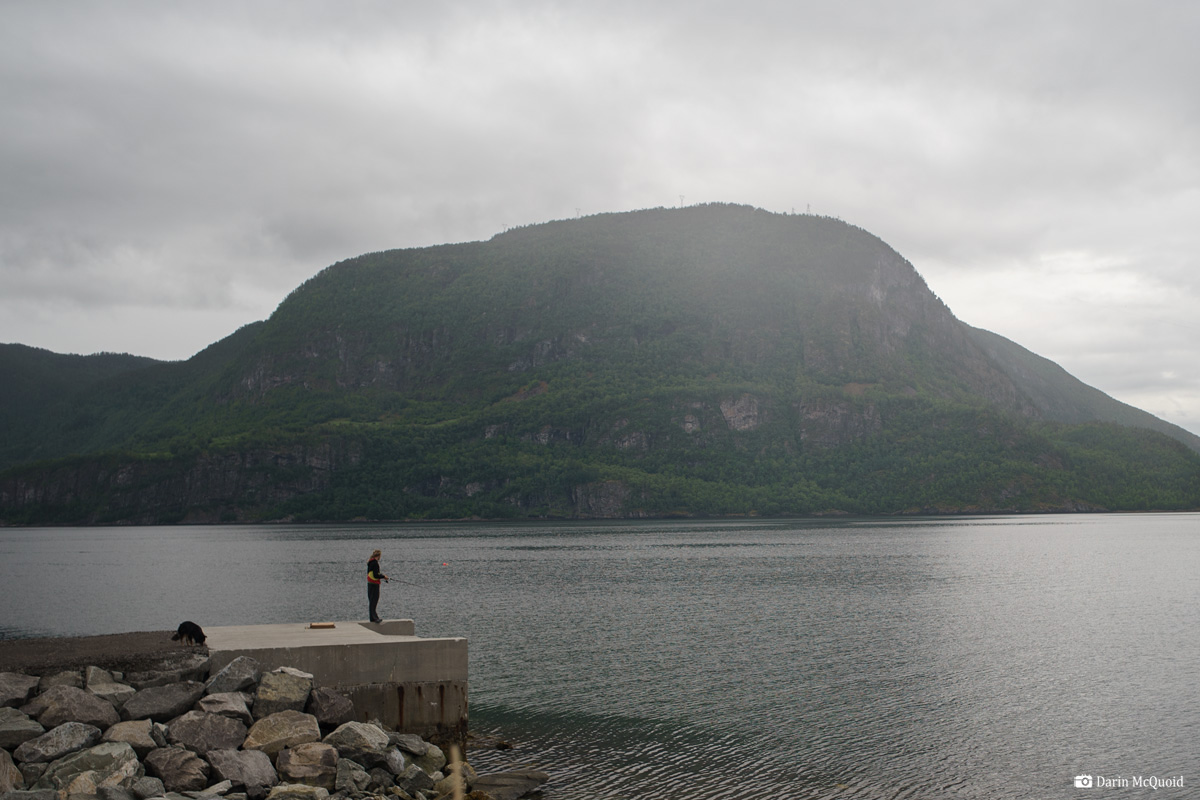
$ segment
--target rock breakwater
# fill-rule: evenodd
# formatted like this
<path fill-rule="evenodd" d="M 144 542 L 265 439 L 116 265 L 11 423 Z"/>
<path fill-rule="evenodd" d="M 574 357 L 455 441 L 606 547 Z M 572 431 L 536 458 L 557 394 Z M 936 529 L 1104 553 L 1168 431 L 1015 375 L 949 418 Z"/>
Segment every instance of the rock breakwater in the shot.
<path fill-rule="evenodd" d="M 207 659 L 201 654 L 165 669 L 126 673 L 93 665 L 40 675 L 0 671 L 0 800 L 221 800 L 369 800 L 432 800 L 457 796 L 478 800 L 514 800 L 536 790 L 548 776 L 528 769 L 478 776 L 469 763 L 414 735 L 392 731 L 376 720 L 356 721 L 351 701 L 334 689 L 316 686 L 311 675 L 287 667 L 265 672 L 254 659 L 242 656 L 210 676 Z"/>

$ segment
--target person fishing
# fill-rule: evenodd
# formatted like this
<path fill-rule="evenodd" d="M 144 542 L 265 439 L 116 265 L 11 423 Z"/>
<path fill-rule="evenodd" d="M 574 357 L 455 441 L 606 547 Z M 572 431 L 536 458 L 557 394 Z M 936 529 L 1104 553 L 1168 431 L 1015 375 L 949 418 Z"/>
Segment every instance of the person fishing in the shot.
<path fill-rule="evenodd" d="M 369 619 L 371 623 L 381 623 L 382 619 L 377 614 L 377 606 L 380 594 L 380 582 L 390 582 L 389 577 L 381 572 L 379 562 L 381 555 L 381 550 L 375 549 L 372 554 L 367 567 L 367 582 L 369 606 Z"/>

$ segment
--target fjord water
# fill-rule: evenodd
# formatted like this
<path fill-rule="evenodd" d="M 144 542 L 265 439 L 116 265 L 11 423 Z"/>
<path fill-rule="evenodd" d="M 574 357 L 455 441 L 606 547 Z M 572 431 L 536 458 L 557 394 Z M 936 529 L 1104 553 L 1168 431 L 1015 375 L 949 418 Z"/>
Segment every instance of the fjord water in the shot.
<path fill-rule="evenodd" d="M 375 546 L 384 551 L 383 615 L 414 617 L 420 635 L 470 638 L 471 727 L 515 741 L 515 751 L 471 754 L 478 768 L 534 763 L 551 774 L 547 798 L 867 798 L 1188 797 L 1200 786 L 1200 514 L 886 520 L 597 523 L 515 525 L 469 524 L 0 530 L 0 637 L 19 637 L 168 629 L 187 618 L 207 626 L 365 618 L 364 563 Z M 1181 777 L 1184 788 L 1138 789 L 1132 779 Z M 1108 788 L 1076 789 L 1077 774 L 1118 781 Z"/>

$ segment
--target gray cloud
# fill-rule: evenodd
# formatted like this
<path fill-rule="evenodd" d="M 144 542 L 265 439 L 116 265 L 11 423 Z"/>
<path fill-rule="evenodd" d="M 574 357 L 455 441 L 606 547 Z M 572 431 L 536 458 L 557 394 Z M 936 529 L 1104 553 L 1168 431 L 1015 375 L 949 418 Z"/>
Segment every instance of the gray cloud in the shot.
<path fill-rule="evenodd" d="M 1200 432 L 1200 378 L 1196 366 L 1200 189 L 1200 58 L 1192 40 L 1200 24 L 1200 6 L 1091 0 L 1070 2 L 636 3 L 447 3 L 61 4 L 13 2 L 0 6 L 0 271 L 0 338 L 66 351 L 124 350 L 178 359 L 270 311 L 293 287 L 329 263 L 361 252 L 489 237 L 506 226 L 613 210 L 716 200 L 835 215 L 875 232 L 907 256 L 963 320 L 1007 335 L 1118 397 Z"/>

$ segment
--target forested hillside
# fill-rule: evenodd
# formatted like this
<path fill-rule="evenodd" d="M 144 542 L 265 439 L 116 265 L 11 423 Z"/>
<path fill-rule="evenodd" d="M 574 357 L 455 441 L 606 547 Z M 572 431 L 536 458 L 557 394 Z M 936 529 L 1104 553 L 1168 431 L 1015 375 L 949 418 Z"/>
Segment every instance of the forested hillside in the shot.
<path fill-rule="evenodd" d="M 483 242 L 368 254 L 330 266 L 294 291 L 267 321 L 247 327 L 186 362 L 148 365 L 99 377 L 6 425 L 28 431 L 3 450 L 10 469 L 0 477 L 0 515 L 9 523 L 67 522 L 649 516 L 674 515 L 968 512 L 1200 508 L 1200 461 L 1194 436 L 1106 397 L 1011 342 L 961 324 L 933 294 L 911 265 L 876 237 L 837 220 L 718 205 L 594 216 L 515 229 Z"/>

